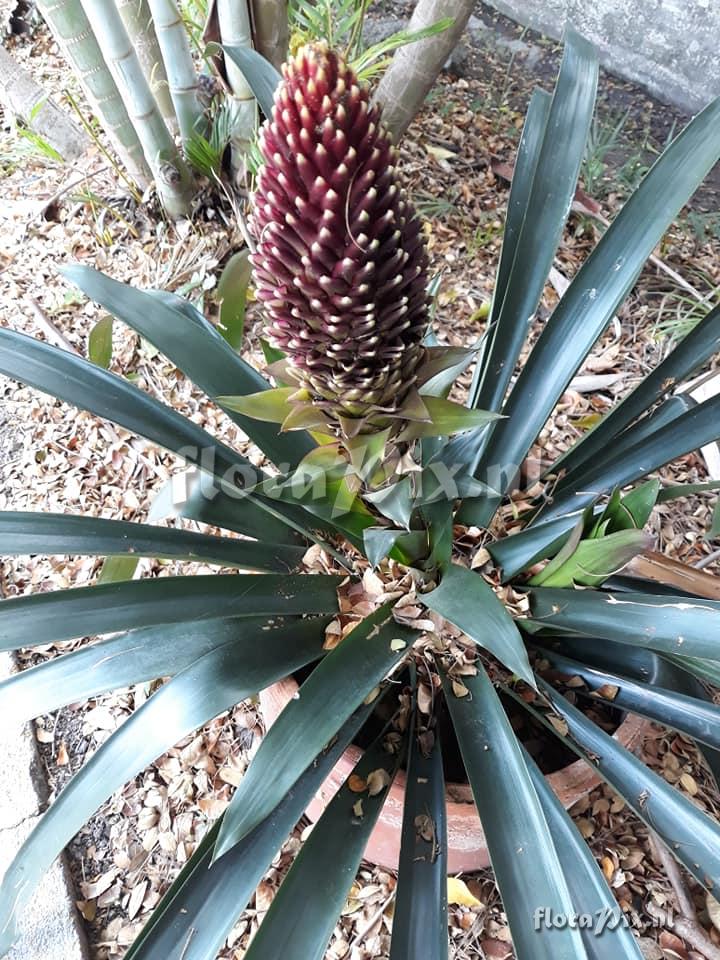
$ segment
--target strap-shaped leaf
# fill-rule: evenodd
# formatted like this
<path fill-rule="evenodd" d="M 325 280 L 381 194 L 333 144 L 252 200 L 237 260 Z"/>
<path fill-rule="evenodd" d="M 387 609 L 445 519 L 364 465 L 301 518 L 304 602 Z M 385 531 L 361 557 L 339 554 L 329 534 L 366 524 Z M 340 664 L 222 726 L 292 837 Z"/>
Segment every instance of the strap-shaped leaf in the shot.
<path fill-rule="evenodd" d="M 0 887 L 0 952 L 8 951 L 14 938 L 16 920 L 43 874 L 63 848 L 104 800 L 168 748 L 200 726 L 241 700 L 315 659 L 321 654 L 323 636 L 311 628 L 298 631 L 291 645 L 284 636 L 277 646 L 270 635 L 258 636 L 254 642 L 239 644 L 233 641 L 207 654 L 163 686 L 118 729 L 93 755 L 62 791 L 25 842 L 6 872 Z"/>
<path fill-rule="evenodd" d="M 501 464 L 508 468 L 520 465 L 558 400 L 594 343 L 634 284 L 645 262 L 669 225 L 720 156 L 720 97 L 699 114 L 672 143 L 658 160 L 604 235 L 569 287 L 549 320 L 518 378 L 503 411 L 508 419 L 497 422 L 482 457 L 478 475 L 482 476 L 485 465 Z M 505 470 L 506 484 L 511 481 L 511 470 Z"/>
<path fill-rule="evenodd" d="M 273 632 L 273 642 L 286 635 L 290 646 L 297 630 L 313 629 L 319 636 L 328 620 L 299 621 L 291 626 L 277 627 L 266 618 L 252 617 L 234 617 L 193 621 L 187 624 L 167 625 L 137 629 L 54 658 L 14 674 L 0 683 L 0 705 L 6 722 L 22 722 L 53 711 L 61 707 L 111 690 L 162 677 L 174 676 L 214 649 L 232 641 L 242 644 L 251 638 L 253 643 L 272 630 L 285 630 L 284 634 Z"/>
<path fill-rule="evenodd" d="M 645 549 L 650 549 L 655 542 L 651 536 L 638 529 L 625 529 L 593 539 L 584 539 L 577 543 L 569 556 L 557 556 L 539 573 L 530 580 L 531 584 L 558 587 L 570 587 L 574 585 L 599 586 L 612 575 L 618 573 L 634 557 Z"/>
<path fill-rule="evenodd" d="M 630 483 L 673 460 L 720 438 L 720 396 L 716 396 L 694 407 L 628 448 L 615 451 L 600 465 L 592 467 L 575 475 L 572 489 L 558 495 L 545 514 L 545 518 L 549 519 L 562 513 L 584 507 L 602 494 Z"/>
<path fill-rule="evenodd" d="M 513 620 L 504 606 L 481 576 L 458 564 L 450 564 L 442 572 L 442 577 L 438 587 L 422 596 L 422 602 L 430 609 L 446 618 L 475 642 L 498 658 L 507 668 L 533 686 L 535 682 L 523 640 Z"/>
<path fill-rule="evenodd" d="M 211 575 L 156 578 L 61 590 L 4 600 L 0 604 L 0 651 L 153 625 L 185 622 L 216 617 L 221 613 L 224 617 L 333 613 L 337 608 L 336 588 L 341 578 L 321 575 Z"/>
<path fill-rule="evenodd" d="M 592 117 L 598 74 L 597 54 L 592 46 L 572 30 L 567 30 L 563 58 L 557 83 L 547 118 L 523 218 L 502 301 L 493 305 L 494 335 L 484 361 L 483 375 L 476 396 L 472 396 L 473 406 L 496 411 L 500 409 L 529 327 L 529 323 L 536 311 L 559 243 L 575 190 Z M 539 123 L 544 107 L 537 107 Z M 525 176 L 531 171 L 523 169 Z"/>
<path fill-rule="evenodd" d="M 245 956 L 245 960 L 267 960 L 272 957 L 287 960 L 322 960 L 337 920 L 360 864 L 365 847 L 379 815 L 403 752 L 390 754 L 382 747 L 383 735 L 368 748 L 351 775 L 353 787 L 373 776 L 367 789 L 361 792 L 350 788 L 348 779 L 333 798 L 302 848 L 276 895 Z"/>
<path fill-rule="evenodd" d="M 629 808 L 664 839 L 675 856 L 708 892 L 716 892 L 720 884 L 720 826 L 689 800 L 625 749 L 541 679 L 540 686 L 557 712 L 567 723 L 569 735 L 560 739 L 576 750 L 625 800 Z M 556 735 L 562 736 L 553 724 Z"/>
<path fill-rule="evenodd" d="M 558 915 L 570 916 L 574 910 L 573 900 L 546 820 L 519 743 L 490 680 L 481 665 L 476 676 L 463 676 L 462 681 L 469 694 L 460 697 L 456 695 L 448 678 L 443 678 L 446 699 L 487 842 L 491 862 L 499 888 L 518 960 L 582 960 L 587 956 L 579 930 L 569 926 L 542 936 L 535 927 L 534 919 L 538 906 L 545 905 Z"/>
<path fill-rule="evenodd" d="M 530 591 L 531 617 L 536 626 L 589 636 L 598 636 L 623 643 L 644 646 L 665 653 L 720 660 L 720 602 L 690 597 L 671 597 L 660 595 L 549 588 L 540 587 Z"/>
<path fill-rule="evenodd" d="M 162 492 L 163 505 L 158 504 L 157 511 L 151 510 L 151 519 L 176 514 L 182 517 L 240 533 L 261 540 L 266 543 L 299 544 L 306 542 L 297 532 L 297 526 L 301 525 L 302 516 L 300 510 L 294 511 L 292 507 L 284 505 L 283 509 L 297 525 L 292 529 L 285 521 L 257 507 L 253 497 L 235 497 L 221 488 L 210 474 L 194 470 L 186 473 L 182 481 L 187 484 L 178 491 L 171 479 Z"/>
<path fill-rule="evenodd" d="M 553 98 L 551 94 L 539 88 L 535 88 L 532 93 L 518 147 L 508 201 L 501 253 L 493 296 L 493 301 L 487 326 L 492 327 L 495 323 L 506 296 L 516 258 L 520 237 L 525 223 L 537 168 L 544 143 L 550 109 Z M 569 86 L 564 86 L 563 97 L 569 92 Z M 483 357 L 483 363 L 478 365 L 481 369 L 486 365 Z"/>
<path fill-rule="evenodd" d="M 70 403 L 117 424 L 185 458 L 188 462 L 200 465 L 203 451 L 217 476 L 224 474 L 232 475 L 240 487 L 251 486 L 262 480 L 262 474 L 245 458 L 217 440 L 200 427 L 122 378 L 78 356 L 15 331 L 0 328 L 0 372 L 65 402 Z"/>
<path fill-rule="evenodd" d="M 92 517 L 32 512 L 0 512 L 0 556 L 32 554 L 55 555 L 60 554 L 98 556 L 127 554 L 157 558 L 195 560 L 259 571 L 287 571 L 298 566 L 305 552 L 304 548 L 229 538 L 214 537 L 188 531 Z"/>
<path fill-rule="evenodd" d="M 620 434 L 612 439 L 611 448 L 614 456 L 625 453 L 635 445 L 649 438 L 664 426 L 697 406 L 697 401 L 687 394 L 678 394 L 663 401 L 649 414 L 631 425 Z M 574 471 L 561 478 L 554 490 L 554 496 L 567 489 L 576 487 L 576 478 L 587 471 L 603 469 L 596 461 L 602 458 L 595 457 L 593 467 L 585 461 Z"/>
<path fill-rule="evenodd" d="M 552 470 L 563 469 L 568 472 L 576 469 L 600 452 L 605 452 L 611 442 L 637 418 L 641 416 L 677 385 L 689 377 L 720 349 L 720 306 L 710 311 L 685 337 L 654 370 L 649 373 L 634 389 L 605 415 L 596 426 L 581 437 L 570 450 L 553 464 Z"/>
<path fill-rule="evenodd" d="M 63 274 L 86 294 L 153 344 L 211 398 L 225 394 L 253 393 L 270 388 L 268 381 L 238 355 L 222 336 L 192 304 L 176 295 L 161 291 L 143 291 L 117 281 L 89 267 L 71 264 L 63 269 Z M 295 465 L 314 445 L 307 434 L 281 435 L 276 427 L 227 410 L 229 415 L 276 465 Z"/>
<path fill-rule="evenodd" d="M 273 65 L 254 49 L 227 45 L 223 45 L 223 50 L 242 72 L 265 117 L 271 118 L 275 91 L 282 78 L 280 74 Z"/>
<path fill-rule="evenodd" d="M 708 703 L 713 703 L 705 682 L 700 682 L 690 664 L 692 659 L 659 654 L 647 648 L 632 646 L 604 639 L 580 637 L 557 637 L 546 642 L 552 647 L 552 657 L 558 654 L 608 674 L 619 675 L 649 689 L 655 687 Z M 720 752 L 698 742 L 698 746 L 717 782 L 720 783 Z M 720 664 L 704 660 L 691 662 L 711 666 L 711 675 L 716 683 L 720 677 Z M 710 678 L 702 676 L 703 681 Z"/>
<path fill-rule="evenodd" d="M 488 544 L 488 549 L 495 563 L 501 567 L 504 582 L 510 579 L 539 560 L 555 554 L 565 542 L 582 517 L 582 512 L 573 512 L 547 522 L 528 527 L 521 531 Z"/>
<path fill-rule="evenodd" d="M 447 960 L 448 952 L 447 905 L 447 838 L 445 785 L 439 736 L 435 736 L 428 756 L 423 753 L 418 735 L 410 736 L 396 904 L 393 919 L 390 960 Z"/>
<path fill-rule="evenodd" d="M 245 458 L 181 415 L 123 379 L 77 356 L 14 331 L 0 329 L 0 372 L 62 400 L 105 418 L 183 457 L 185 461 L 213 474 L 231 496 L 238 496 L 241 490 L 254 487 L 265 475 Z M 256 509 L 282 521 L 312 539 L 307 527 L 290 519 L 291 513 L 282 503 L 272 503 L 249 492 Z"/>
<path fill-rule="evenodd" d="M 126 955 L 126 960 L 168 960 L 177 956 L 185 960 L 214 960 L 240 913 L 244 909 L 274 856 L 341 755 L 374 708 L 374 704 L 363 704 L 342 727 L 332 744 L 318 756 L 268 818 L 223 857 L 212 864 L 213 849 L 221 824 L 219 820 L 205 836 L 193 856 L 167 892 Z"/>
<path fill-rule="evenodd" d="M 288 704 L 268 732 L 234 795 L 225 816 L 215 852 L 216 859 L 224 854 L 252 830 L 276 807 L 286 792 L 351 714 L 407 653 L 416 636 L 414 632 L 395 623 L 389 603 L 363 621 L 328 654 L 301 686 L 298 697 Z"/>
<path fill-rule="evenodd" d="M 595 929 L 582 928 L 582 935 L 589 960 L 642 960 L 642 953 L 618 903 L 586 844 L 571 819 L 533 760 L 523 746 L 523 755 L 552 837 L 562 869 L 572 895 L 576 915 L 592 915 L 599 921 Z M 552 917 L 544 913 L 539 919 L 541 927 L 552 924 Z M 545 935 L 552 941 L 551 928 Z M 599 922 L 605 922 L 601 930 Z"/>
<path fill-rule="evenodd" d="M 573 659 L 556 654 L 550 651 L 543 651 L 550 663 L 563 674 L 581 677 L 595 696 L 612 704 L 620 710 L 636 713 L 679 731 L 715 749 L 720 749 L 720 707 L 676 691 L 662 688 L 588 666 Z"/>

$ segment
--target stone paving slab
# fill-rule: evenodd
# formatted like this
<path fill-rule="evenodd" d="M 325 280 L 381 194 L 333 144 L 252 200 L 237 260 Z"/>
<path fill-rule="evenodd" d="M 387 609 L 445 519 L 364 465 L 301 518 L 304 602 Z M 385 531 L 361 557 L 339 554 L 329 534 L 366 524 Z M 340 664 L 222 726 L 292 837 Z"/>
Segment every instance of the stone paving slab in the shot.
<path fill-rule="evenodd" d="M 37 822 L 48 794 L 33 734 L 29 726 L 8 726 L 3 723 L 0 727 L 0 878 L 3 874 L 15 853 Z M 75 898 L 64 858 L 60 858 L 44 878 L 20 920 L 18 941 L 5 960 L 87 960 L 89 955 L 85 938 L 74 902 Z M 9 654 L 0 653 L 0 680 L 15 672 L 14 661 Z"/>

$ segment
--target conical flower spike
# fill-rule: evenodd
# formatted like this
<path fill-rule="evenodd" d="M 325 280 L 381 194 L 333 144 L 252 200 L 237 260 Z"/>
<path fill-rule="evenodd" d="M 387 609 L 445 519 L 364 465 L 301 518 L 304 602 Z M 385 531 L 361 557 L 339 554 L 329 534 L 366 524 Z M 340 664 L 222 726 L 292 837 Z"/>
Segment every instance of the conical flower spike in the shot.
<path fill-rule="evenodd" d="M 424 351 L 421 343 L 428 322 L 427 263 L 419 220 L 395 176 L 396 151 L 382 125 L 379 110 L 370 105 L 368 93 L 339 54 L 321 42 L 302 47 L 283 68 L 284 78 L 276 93 L 272 119 L 263 128 L 260 144 L 265 163 L 260 170 L 251 227 L 258 246 L 252 258 L 258 298 L 264 306 L 270 342 L 285 353 L 292 378 L 340 435 L 369 432 L 392 423 L 415 388 Z"/>

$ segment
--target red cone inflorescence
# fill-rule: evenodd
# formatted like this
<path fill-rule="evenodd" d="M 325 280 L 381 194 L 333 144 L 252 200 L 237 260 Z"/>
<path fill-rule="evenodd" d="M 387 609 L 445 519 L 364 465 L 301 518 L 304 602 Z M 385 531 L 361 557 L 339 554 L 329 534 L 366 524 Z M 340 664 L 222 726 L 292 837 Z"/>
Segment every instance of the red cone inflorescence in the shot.
<path fill-rule="evenodd" d="M 421 343 L 428 322 L 427 263 L 419 220 L 395 177 L 396 152 L 368 93 L 340 55 L 321 42 L 302 47 L 283 67 L 284 78 L 276 93 L 272 119 L 263 128 L 260 144 L 265 163 L 260 170 L 251 227 L 258 246 L 252 258 L 258 299 L 264 304 L 270 341 L 287 355 L 289 369 L 298 385 L 308 391 L 311 401 L 333 421 L 361 419 L 361 432 L 388 423 L 388 415 L 397 415 L 416 386 L 418 370 L 424 354 Z"/>

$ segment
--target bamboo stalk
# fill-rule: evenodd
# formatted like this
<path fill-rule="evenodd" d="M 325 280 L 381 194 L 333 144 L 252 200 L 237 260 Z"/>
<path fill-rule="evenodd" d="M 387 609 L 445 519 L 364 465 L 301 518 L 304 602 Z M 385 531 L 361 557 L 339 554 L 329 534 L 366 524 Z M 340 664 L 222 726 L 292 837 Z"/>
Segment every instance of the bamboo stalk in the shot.
<path fill-rule="evenodd" d="M 474 8 L 474 0 L 418 0 L 407 28 L 414 32 L 428 27 L 447 16 L 454 17 L 454 23 L 449 29 L 396 50 L 391 63 L 375 90 L 374 101 L 383 106 L 383 120 L 397 143 L 403 135 L 419 110 L 448 57 L 452 52 L 461 35 Z"/>
<path fill-rule="evenodd" d="M 115 151 L 131 177 L 143 188 L 151 181 L 150 169 L 145 160 L 140 142 L 114 80 L 105 62 L 80 0 L 38 0 L 38 8 L 62 50 L 65 57 L 74 70 L 90 104 L 100 121 Z"/>
<path fill-rule="evenodd" d="M 289 29 L 288 6 L 287 0 L 249 0 L 255 49 L 279 70 L 282 64 L 287 58 L 289 43 Z"/>
<path fill-rule="evenodd" d="M 253 138 L 257 117 L 257 105 L 253 94 L 242 72 L 230 58 L 226 57 L 224 61 L 230 92 L 232 124 L 231 151 L 231 167 L 237 179 L 244 175 L 246 167 L 246 156 Z M 253 44 L 249 9 L 247 0 L 217 0 L 216 6 L 221 40 L 224 45 L 252 48 Z"/>
<path fill-rule="evenodd" d="M 199 95 L 199 86 L 197 74 L 192 58 L 186 29 L 174 0 L 149 0 L 149 7 L 152 14 L 154 25 L 168 80 L 170 94 L 177 118 L 182 142 L 188 141 L 194 133 L 205 133 L 205 123 L 203 110 Z"/>
<path fill-rule="evenodd" d="M 0 45 L 0 98 L 12 115 L 20 118 L 30 129 L 41 137 L 65 160 L 74 161 L 87 150 L 90 141 L 84 130 L 49 97 L 46 92 L 14 59 L 4 48 Z"/>
<path fill-rule="evenodd" d="M 161 203 L 170 217 L 177 218 L 188 214 L 192 197 L 192 180 L 188 169 L 163 120 L 154 97 L 113 0 L 83 0 L 83 6 L 142 145 L 143 151 L 152 171 Z"/>
<path fill-rule="evenodd" d="M 136 52 L 162 115 L 171 130 L 177 130 L 177 119 L 169 89 L 167 76 L 158 41 L 147 0 L 116 0 L 118 9 L 120 13 L 131 43 Z"/>

